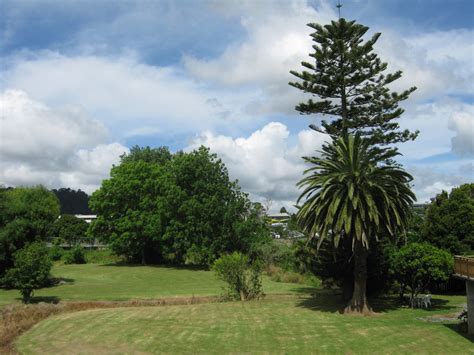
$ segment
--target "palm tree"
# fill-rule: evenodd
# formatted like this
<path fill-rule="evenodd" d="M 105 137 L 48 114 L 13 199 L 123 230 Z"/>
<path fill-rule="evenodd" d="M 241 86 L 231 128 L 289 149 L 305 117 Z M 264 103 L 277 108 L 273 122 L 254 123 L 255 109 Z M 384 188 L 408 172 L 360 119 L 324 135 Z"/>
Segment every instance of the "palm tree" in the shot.
<path fill-rule="evenodd" d="M 409 186 L 412 176 L 397 165 L 388 163 L 398 153 L 393 150 L 374 149 L 367 140 L 357 134 L 333 139 L 333 143 L 324 145 L 320 157 L 307 157 L 303 159 L 313 166 L 305 171 L 305 176 L 297 185 L 305 188 L 297 202 L 305 198 L 304 203 L 299 210 L 297 216 L 299 223 L 311 237 L 318 237 L 318 246 L 327 238 L 331 238 L 337 246 L 341 238 L 351 238 L 354 261 L 354 289 L 351 301 L 345 309 L 345 313 L 355 312 L 362 313 L 372 312 L 366 298 L 367 262 L 368 240 L 383 235 L 393 235 L 405 229 L 412 205 L 416 198 Z"/>

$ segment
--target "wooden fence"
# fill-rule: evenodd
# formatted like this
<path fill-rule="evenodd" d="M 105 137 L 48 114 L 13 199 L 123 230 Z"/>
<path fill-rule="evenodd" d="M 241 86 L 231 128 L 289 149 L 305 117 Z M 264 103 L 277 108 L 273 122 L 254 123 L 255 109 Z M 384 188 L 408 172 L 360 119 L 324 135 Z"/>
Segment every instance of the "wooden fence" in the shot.
<path fill-rule="evenodd" d="M 455 256 L 454 262 L 455 276 L 464 278 L 473 279 L 474 279 L 474 256 Z"/>

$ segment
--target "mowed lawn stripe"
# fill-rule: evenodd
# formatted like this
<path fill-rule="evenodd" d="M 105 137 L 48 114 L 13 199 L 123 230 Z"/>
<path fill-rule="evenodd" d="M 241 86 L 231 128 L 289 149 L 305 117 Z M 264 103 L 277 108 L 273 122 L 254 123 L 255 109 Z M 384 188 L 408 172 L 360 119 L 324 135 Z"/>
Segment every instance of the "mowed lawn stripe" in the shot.
<path fill-rule="evenodd" d="M 153 266 L 122 266 L 91 264 L 83 265 L 55 265 L 52 272 L 54 277 L 63 279 L 66 283 L 61 285 L 42 289 L 35 291 L 35 297 L 56 297 L 61 300 L 111 300 L 146 299 L 177 296 L 209 296 L 222 294 L 223 283 L 219 281 L 212 271 Z M 303 285 L 278 283 L 264 277 L 264 292 L 269 293 L 291 293 L 303 291 L 309 287 Z M 0 290 L 0 305 L 19 301 L 20 295 L 17 290 Z"/>
<path fill-rule="evenodd" d="M 474 353 L 474 347 L 471 341 L 455 332 L 443 323 L 431 323 L 418 319 L 439 312 L 453 312 L 461 298 L 448 296 L 449 305 L 436 311 L 414 310 L 403 308 L 390 310 L 372 317 L 346 316 L 332 311 L 318 310 L 308 307 L 304 299 L 296 297 L 281 299 L 267 299 L 262 301 L 201 304 L 197 305 L 109 309 L 93 310 L 55 316 L 40 323 L 17 340 L 17 349 L 23 354 L 58 353 L 78 353 L 73 348 L 80 343 L 90 352 L 110 352 L 176 353 L 191 352 L 196 353 L 261 352 L 318 353 Z"/>

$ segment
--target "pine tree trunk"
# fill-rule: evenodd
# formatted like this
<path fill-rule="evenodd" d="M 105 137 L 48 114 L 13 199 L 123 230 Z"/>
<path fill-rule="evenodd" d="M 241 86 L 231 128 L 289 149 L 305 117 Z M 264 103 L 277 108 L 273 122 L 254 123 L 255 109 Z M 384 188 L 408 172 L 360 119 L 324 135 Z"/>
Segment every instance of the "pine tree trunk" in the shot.
<path fill-rule="evenodd" d="M 350 313 L 369 314 L 373 312 L 367 301 L 366 293 L 367 275 L 367 257 L 368 253 L 367 249 L 363 246 L 362 241 L 356 240 L 354 244 L 354 288 L 352 298 L 350 302 L 345 309 L 344 313 Z"/>

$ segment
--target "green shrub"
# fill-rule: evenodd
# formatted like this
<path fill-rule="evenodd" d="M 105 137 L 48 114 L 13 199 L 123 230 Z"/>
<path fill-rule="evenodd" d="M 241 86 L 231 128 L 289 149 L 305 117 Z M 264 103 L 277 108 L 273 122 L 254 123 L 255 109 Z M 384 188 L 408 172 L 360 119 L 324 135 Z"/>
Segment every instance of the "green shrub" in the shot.
<path fill-rule="evenodd" d="M 263 243 L 255 246 L 252 252 L 252 258 L 261 260 L 267 268 L 273 265 L 280 267 L 286 270 L 294 270 L 296 266 L 295 260 L 295 256 L 292 248 L 284 243 L 272 240 L 267 243 Z"/>
<path fill-rule="evenodd" d="M 64 263 L 67 264 L 85 264 L 86 262 L 85 256 L 83 248 L 79 246 L 76 246 L 72 248 L 72 249 L 65 253 L 64 258 Z"/>
<path fill-rule="evenodd" d="M 248 300 L 263 297 L 262 282 L 262 268 L 261 263 L 257 262 L 251 263 L 247 256 L 238 252 L 235 252 L 231 254 L 222 256 L 216 260 L 212 268 L 217 275 L 217 277 L 227 283 L 227 288 L 228 294 L 232 299 Z"/>
<path fill-rule="evenodd" d="M 24 303 L 29 303 L 35 289 L 40 288 L 48 284 L 52 263 L 45 245 L 40 242 L 34 242 L 15 252 L 13 256 L 15 266 L 7 271 L 6 277 L 15 288 L 19 289 L 22 295 Z"/>
<path fill-rule="evenodd" d="M 280 267 L 272 265 L 266 268 L 266 272 L 272 281 L 278 282 L 289 283 L 304 284 L 319 287 L 321 286 L 321 281 L 309 272 L 305 274 L 301 274 L 296 272 L 290 271 L 286 271 Z"/>
<path fill-rule="evenodd" d="M 49 247 L 49 255 L 51 259 L 51 260 L 56 261 L 60 260 L 62 258 L 63 252 L 62 248 L 61 247 L 57 245 L 53 245 L 50 249 Z"/>
<path fill-rule="evenodd" d="M 409 289 L 411 294 L 410 299 L 410 303 L 413 308 L 415 298 L 420 292 L 424 292 L 429 287 L 432 282 L 446 282 L 453 270 L 453 259 L 451 255 L 445 251 L 427 243 L 412 243 L 402 247 L 396 252 L 391 255 L 391 270 L 395 279 L 400 284 L 400 297 L 402 297 L 406 289 Z"/>

